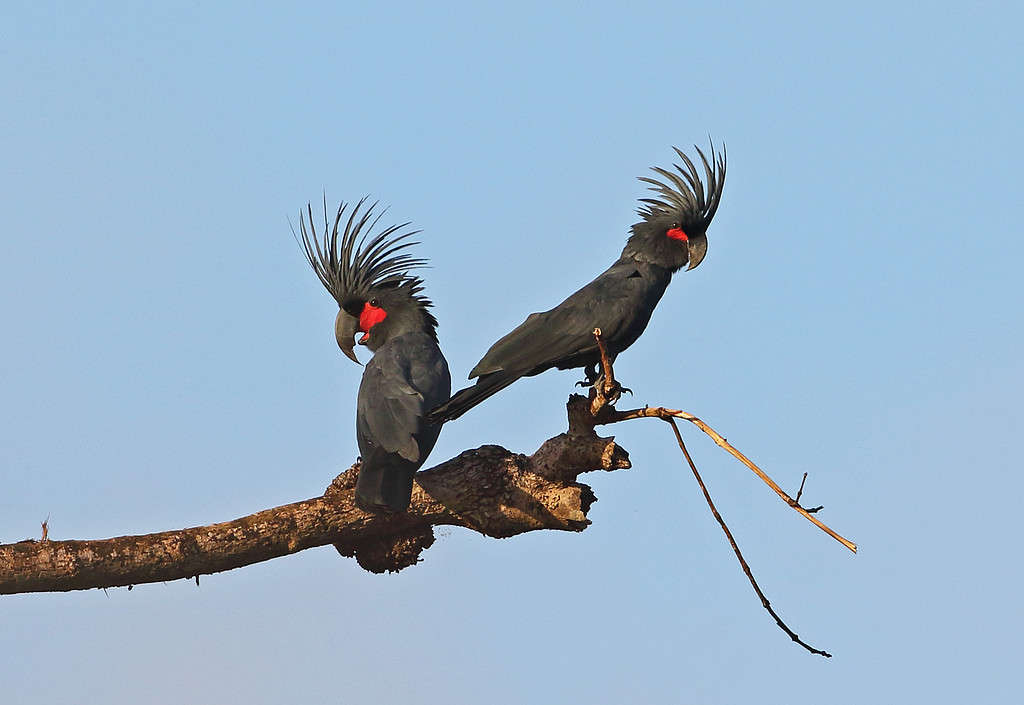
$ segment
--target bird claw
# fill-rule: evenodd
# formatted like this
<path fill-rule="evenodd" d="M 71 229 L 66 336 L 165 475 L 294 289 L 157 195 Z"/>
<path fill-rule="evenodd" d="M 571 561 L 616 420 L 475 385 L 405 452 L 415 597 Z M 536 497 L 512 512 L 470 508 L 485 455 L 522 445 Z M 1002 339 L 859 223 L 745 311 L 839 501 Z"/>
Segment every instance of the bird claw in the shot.
<path fill-rule="evenodd" d="M 624 387 L 612 377 L 611 384 L 606 384 L 604 375 L 595 365 L 584 367 L 586 379 L 575 383 L 575 387 L 592 388 L 591 398 L 598 396 L 604 399 L 608 403 L 614 405 L 624 392 L 632 396 L 633 392 L 631 389 Z"/>
<path fill-rule="evenodd" d="M 631 397 L 633 394 L 632 390 L 623 386 L 616 381 L 614 381 L 610 389 L 604 389 L 604 395 L 610 404 L 615 404 L 619 399 L 623 393 L 628 393 Z"/>

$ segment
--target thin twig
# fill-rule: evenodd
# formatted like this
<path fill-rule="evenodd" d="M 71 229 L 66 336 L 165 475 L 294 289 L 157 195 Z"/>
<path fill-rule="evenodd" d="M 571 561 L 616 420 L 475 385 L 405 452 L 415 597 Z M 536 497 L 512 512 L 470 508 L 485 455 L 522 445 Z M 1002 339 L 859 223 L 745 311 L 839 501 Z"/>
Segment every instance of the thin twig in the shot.
<path fill-rule="evenodd" d="M 591 390 L 589 396 L 591 416 L 597 417 L 605 407 L 613 405 L 615 400 L 608 397 L 617 387 L 614 377 L 611 361 L 602 337 L 601 328 L 595 328 L 592 333 L 598 348 L 600 357 L 601 375 L 591 386 Z"/>
<path fill-rule="evenodd" d="M 804 506 L 803 504 L 800 504 L 800 497 L 804 492 L 804 485 L 807 481 L 807 474 L 805 471 L 803 478 L 800 482 L 800 488 L 797 492 L 797 504 Z M 810 514 L 820 511 L 825 508 L 825 504 L 820 504 L 815 507 L 803 507 Z"/>
<path fill-rule="evenodd" d="M 712 513 L 724 532 L 742 568 L 764 607 L 774 619 L 779 627 L 789 635 L 792 640 L 810 652 L 828 658 L 833 657 L 830 653 L 813 647 L 800 639 L 798 635 L 789 628 L 771 606 L 769 601 L 758 585 L 733 536 L 716 507 L 684 443 L 674 418 L 670 417 L 665 419 L 671 426 L 678 444 L 700 487 L 706 501 Z"/>
<path fill-rule="evenodd" d="M 804 485 L 807 481 L 807 474 L 805 471 L 804 477 L 800 482 L 800 488 L 797 492 L 797 504 L 800 504 L 800 497 L 804 492 Z M 808 514 L 813 514 L 825 508 L 825 504 L 820 504 L 815 507 L 804 507 Z M 801 506 L 805 506 L 802 503 Z"/>
<path fill-rule="evenodd" d="M 600 328 L 595 328 L 593 333 L 599 349 L 603 383 L 602 395 L 605 396 L 613 390 L 615 386 L 615 381 L 611 363 L 602 336 L 602 332 Z"/>
<path fill-rule="evenodd" d="M 799 503 L 804 487 L 808 474 L 807 472 L 804 472 L 798 492 L 795 499 L 796 502 Z"/>
<path fill-rule="evenodd" d="M 712 439 L 716 444 L 727 451 L 750 469 L 791 507 L 855 554 L 857 550 L 857 545 L 839 534 L 818 519 L 785 492 L 762 470 L 746 456 L 731 445 L 719 434 L 699 418 L 684 411 L 658 407 L 645 407 L 641 409 L 622 411 L 604 408 L 595 420 L 595 424 L 601 425 L 639 418 L 657 418 L 665 420 L 679 418 L 693 423 Z"/>
<path fill-rule="evenodd" d="M 802 494 L 808 473 L 804 472 L 801 482 L 801 484 L 795 499 L 795 502 L 799 505 Z M 824 505 L 819 505 L 815 507 L 804 507 L 805 511 L 809 514 L 813 514 L 823 509 Z"/>

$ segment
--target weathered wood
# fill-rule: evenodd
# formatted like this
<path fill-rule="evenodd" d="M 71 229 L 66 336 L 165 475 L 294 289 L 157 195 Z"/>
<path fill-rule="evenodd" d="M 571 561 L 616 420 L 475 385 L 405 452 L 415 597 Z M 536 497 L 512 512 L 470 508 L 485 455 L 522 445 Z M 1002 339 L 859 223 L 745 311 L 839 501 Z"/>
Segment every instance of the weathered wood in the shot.
<path fill-rule="evenodd" d="M 355 507 L 353 499 L 358 463 L 336 478 L 322 496 L 262 511 L 228 522 L 145 535 L 81 541 L 28 540 L 0 546 L 0 594 L 125 586 L 187 578 L 228 570 L 332 543 L 344 556 L 354 556 L 362 567 L 373 572 L 396 571 L 417 563 L 421 553 L 433 543 L 433 525 L 463 526 L 496 539 L 540 529 L 580 531 L 590 524 L 586 514 L 596 498 L 588 486 L 575 481 L 581 472 L 630 468 L 628 454 L 610 438 L 597 437 L 591 424 L 574 423 L 571 432 L 552 437 L 530 456 L 514 453 L 493 444 L 470 450 L 417 475 L 409 511 L 399 514 L 370 514 Z M 570 398 L 570 418 L 573 404 L 587 406 L 585 398 Z"/>

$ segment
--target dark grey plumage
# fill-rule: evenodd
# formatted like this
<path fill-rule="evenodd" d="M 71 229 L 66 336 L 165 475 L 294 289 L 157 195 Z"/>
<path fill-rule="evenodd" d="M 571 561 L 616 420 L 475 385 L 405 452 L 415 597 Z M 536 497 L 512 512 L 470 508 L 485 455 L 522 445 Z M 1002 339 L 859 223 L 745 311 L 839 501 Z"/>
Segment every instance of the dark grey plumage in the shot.
<path fill-rule="evenodd" d="M 404 251 L 417 243 L 408 240 L 416 231 L 404 230 L 409 224 L 391 226 L 371 236 L 381 214 L 375 215 L 376 202 L 363 210 L 364 198 L 345 216 L 346 204 L 341 204 L 331 225 L 325 203 L 323 233 L 317 234 L 309 204 L 299 221 L 302 249 L 317 276 L 339 305 L 335 328 L 337 343 L 345 355 L 356 362 L 353 337 L 361 332 L 360 342 L 375 353 L 364 370 L 357 398 L 356 431 L 362 462 L 356 489 L 356 503 L 366 510 L 404 511 L 409 505 L 414 473 L 422 466 L 437 440 L 441 425 L 425 421 L 425 412 L 450 396 L 450 377 L 446 361 L 439 348 L 436 333 L 437 321 L 428 309 L 432 304 L 422 293 L 423 281 L 408 272 L 426 263 Z"/>
<path fill-rule="evenodd" d="M 657 167 L 652 168 L 663 180 L 640 177 L 658 197 L 642 199 L 638 214 L 643 219 L 632 226 L 632 232 L 618 260 L 607 270 L 550 311 L 531 314 L 522 324 L 495 343 L 470 373 L 469 378 L 478 378 L 476 384 L 461 391 L 430 413 L 429 419 L 441 421 L 452 420 L 523 376 L 532 376 L 551 368 L 566 369 L 585 367 L 588 380 L 596 381 L 599 352 L 593 337 L 593 328 L 600 328 L 612 359 L 635 342 L 644 331 L 673 274 L 685 265 L 691 270 L 700 264 L 707 251 L 706 231 L 718 209 L 725 181 L 726 154 L 717 154 L 712 143 L 709 159 L 696 147 L 704 168 L 707 190 L 694 163 L 680 150 L 675 150 L 686 166 L 674 165 L 678 173 Z"/>

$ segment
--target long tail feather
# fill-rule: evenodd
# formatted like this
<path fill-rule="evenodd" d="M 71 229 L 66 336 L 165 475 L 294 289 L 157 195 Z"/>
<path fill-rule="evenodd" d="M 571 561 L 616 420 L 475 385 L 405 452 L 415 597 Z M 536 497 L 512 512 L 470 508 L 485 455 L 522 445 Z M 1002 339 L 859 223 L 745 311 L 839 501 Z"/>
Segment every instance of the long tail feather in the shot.
<path fill-rule="evenodd" d="M 523 375 L 505 372 L 497 372 L 481 376 L 474 385 L 461 390 L 454 395 L 446 402 L 432 410 L 426 418 L 429 423 L 440 423 L 456 419 L 467 411 L 518 380 Z"/>

